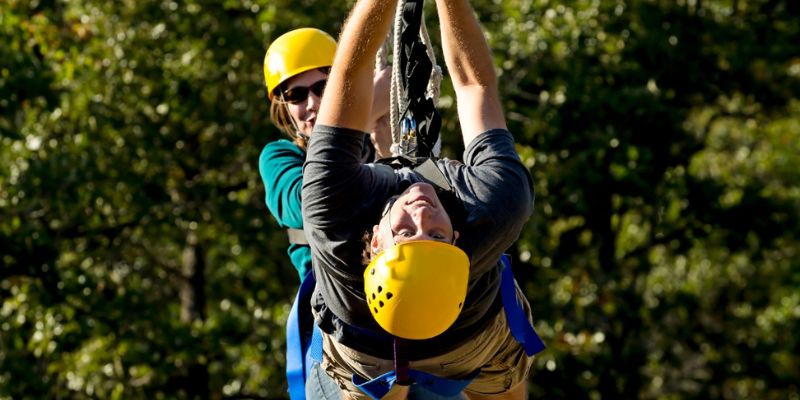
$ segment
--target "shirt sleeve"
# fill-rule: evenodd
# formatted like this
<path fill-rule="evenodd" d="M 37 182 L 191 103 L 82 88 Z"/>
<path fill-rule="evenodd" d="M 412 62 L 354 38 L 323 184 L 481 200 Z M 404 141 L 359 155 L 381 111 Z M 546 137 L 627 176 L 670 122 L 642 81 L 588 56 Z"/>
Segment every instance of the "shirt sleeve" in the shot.
<path fill-rule="evenodd" d="M 509 196 L 517 206 L 523 208 L 514 212 L 530 215 L 533 202 L 533 191 L 532 180 L 529 172 L 519 158 L 512 135 L 507 130 L 496 129 L 484 133 L 470 143 L 464 154 L 464 161 L 467 167 L 475 172 L 469 177 L 473 181 L 474 193 L 483 203 L 495 205 L 509 203 Z"/>
<path fill-rule="evenodd" d="M 362 164 L 362 152 L 366 135 L 361 132 L 347 129 L 327 127 L 318 125 L 313 133 L 304 169 L 305 181 L 303 186 L 304 208 L 304 216 L 306 224 L 316 229 L 335 231 L 344 226 L 362 225 L 366 221 L 377 221 L 381 206 L 395 190 L 397 179 L 391 168 L 384 165 Z"/>
<path fill-rule="evenodd" d="M 365 247 L 362 239 L 364 232 L 377 223 L 382 206 L 397 187 L 397 179 L 392 169 L 384 165 L 360 163 L 365 136 L 363 132 L 317 125 L 312 133 L 304 170 L 303 197 L 303 215 L 307 238 L 312 249 L 313 267 L 317 272 L 318 286 L 326 293 L 326 302 L 338 316 L 348 313 L 343 305 L 358 299 L 363 299 L 363 283 L 359 283 L 363 273 L 362 254 Z"/>
<path fill-rule="evenodd" d="M 526 221 L 530 218 L 533 208 L 534 194 L 531 176 L 517 154 L 512 136 L 507 130 L 495 129 L 480 135 L 470 143 L 464 154 L 464 163 L 453 161 L 440 161 L 440 168 L 444 170 L 450 181 L 464 204 L 467 215 L 459 240 L 460 245 L 471 257 L 471 277 L 479 276 L 495 266 L 500 256 L 517 240 Z"/>
<path fill-rule="evenodd" d="M 302 172 L 304 159 L 302 150 L 294 144 L 285 140 L 280 140 L 266 145 L 262 151 L 259 160 L 259 169 L 265 189 L 265 201 L 268 209 L 282 227 L 301 229 L 303 225 L 301 211 L 301 194 L 303 181 Z"/>

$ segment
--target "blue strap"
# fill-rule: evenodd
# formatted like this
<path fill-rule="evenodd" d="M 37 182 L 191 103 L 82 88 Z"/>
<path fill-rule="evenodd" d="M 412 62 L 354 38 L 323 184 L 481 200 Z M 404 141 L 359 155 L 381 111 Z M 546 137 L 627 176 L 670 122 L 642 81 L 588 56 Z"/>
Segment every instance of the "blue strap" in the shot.
<path fill-rule="evenodd" d="M 310 365 L 313 361 L 321 363 L 323 359 L 323 352 L 322 333 L 319 327 L 315 324 L 313 324 L 313 328 L 311 341 L 307 350 L 306 359 L 307 364 Z"/>
<path fill-rule="evenodd" d="M 394 384 L 396 380 L 395 371 L 391 371 L 371 380 L 366 379 L 357 374 L 353 374 L 352 381 L 359 389 L 373 399 L 380 399 L 386 395 Z"/>
<path fill-rule="evenodd" d="M 512 269 L 508 257 L 504 254 L 501 258 L 504 265 L 501 278 L 501 293 L 504 310 L 509 327 L 513 336 L 523 347 L 527 355 L 531 356 L 544 350 L 545 346 L 543 342 L 531 325 L 524 310 L 517 297 L 516 292 L 516 287 Z"/>
<path fill-rule="evenodd" d="M 445 378 L 439 377 L 422 371 L 414 370 L 410 370 L 409 374 L 415 383 L 438 395 L 448 397 L 453 397 L 458 395 L 470 384 L 473 379 L 479 375 L 480 370 L 474 371 L 467 376 L 461 379 Z"/>
<path fill-rule="evenodd" d="M 313 292 L 316 283 L 313 273 L 309 272 L 302 281 L 289 315 L 286 330 L 286 372 L 291 400 L 305 400 L 305 383 L 311 363 L 308 358 L 317 351 L 310 351 L 308 346 L 313 346 L 314 336 L 318 336 L 320 361 L 322 352 L 321 339 L 318 329 L 314 329 L 311 341 L 303 340 L 303 333 L 301 329 L 301 316 L 309 311 L 308 302 Z"/>
<path fill-rule="evenodd" d="M 449 397 L 454 397 L 460 394 L 480 372 L 480 370 L 475 371 L 466 377 L 461 379 L 445 378 L 436 376 L 425 372 L 411 369 L 409 372 L 409 376 L 415 385 L 419 385 L 423 387 L 427 390 L 440 396 Z M 395 371 L 391 371 L 369 381 L 355 373 L 351 381 L 363 392 L 374 399 L 379 399 L 384 397 L 394 385 L 396 381 L 396 375 Z"/>

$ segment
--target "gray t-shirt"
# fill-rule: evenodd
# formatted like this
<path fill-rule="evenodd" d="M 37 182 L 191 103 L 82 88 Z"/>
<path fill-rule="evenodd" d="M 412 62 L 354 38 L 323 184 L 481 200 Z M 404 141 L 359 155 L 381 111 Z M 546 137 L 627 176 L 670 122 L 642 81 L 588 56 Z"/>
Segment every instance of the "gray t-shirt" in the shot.
<path fill-rule="evenodd" d="M 302 197 L 304 226 L 312 251 L 312 262 L 317 284 L 312 301 L 320 328 L 344 345 L 380 358 L 390 359 L 392 352 L 391 337 L 381 329 L 370 314 L 364 294 L 362 253 L 365 248 L 362 234 L 377 224 L 383 207 L 390 197 L 400 193 L 406 184 L 423 180 L 415 172 L 406 168 L 398 170 L 379 164 L 362 164 L 359 159 L 365 137 L 363 132 L 317 125 L 311 137 L 303 173 L 304 179 Z M 442 354 L 481 332 L 501 308 L 499 292 L 501 267 L 500 257 L 516 240 L 533 207 L 533 189 L 530 175 L 518 157 L 511 134 L 505 130 L 496 129 L 481 134 L 469 144 L 464 154 L 464 163 L 446 159 L 437 160 L 437 165 L 464 205 L 465 217 L 457 228 L 461 234 L 456 244 L 470 257 L 470 273 L 467 297 L 462 311 L 454 325 L 441 335 L 429 340 L 409 341 L 409 358 L 415 360 Z"/>

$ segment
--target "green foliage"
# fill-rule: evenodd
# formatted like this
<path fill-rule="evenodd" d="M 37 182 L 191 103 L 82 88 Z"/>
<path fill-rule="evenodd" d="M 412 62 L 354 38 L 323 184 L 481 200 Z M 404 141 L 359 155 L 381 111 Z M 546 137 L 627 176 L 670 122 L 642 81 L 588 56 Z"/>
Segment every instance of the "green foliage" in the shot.
<path fill-rule="evenodd" d="M 3 56 L 3 93 L 9 92 L 10 106 L 3 108 L 0 124 L 4 129 L 0 200 L 0 239 L 3 258 L 2 359 L 0 395 L 16 398 L 63 397 L 138 398 L 209 397 L 247 393 L 264 397 L 283 396 L 285 385 L 281 367 L 284 323 L 295 278 L 286 258 L 281 232 L 266 216 L 256 165 L 260 145 L 279 136 L 268 123 L 260 64 L 271 27 L 260 19 L 259 5 L 246 3 L 98 2 L 89 1 L 64 4 L 12 2 L 3 5 L 2 34 L 12 39 Z"/>
<path fill-rule="evenodd" d="M 472 1 L 494 48 L 504 105 L 521 154 L 532 173 L 537 193 L 536 211 L 515 248 L 515 271 L 534 306 L 538 329 L 550 347 L 537 359 L 529 390 L 534 398 L 797 399 L 800 365 L 800 297 L 795 289 L 800 283 L 800 172 L 800 5 L 791 1 L 519 0 Z M 269 123 L 260 65 L 266 45 L 278 34 L 308 24 L 337 34 L 351 2 L 287 1 L 12 1 L 0 2 L 0 398 L 285 398 L 283 332 L 296 277 L 285 253 L 285 235 L 267 214 L 256 164 L 260 147 L 281 135 Z M 445 81 L 441 107 L 447 155 L 460 154 L 452 90 Z M 439 38 L 432 7 L 425 9 L 434 42 Z"/>
<path fill-rule="evenodd" d="M 535 302 L 541 329 L 551 337 L 550 350 L 538 360 L 533 392 L 547 398 L 786 398 L 797 393 L 797 340 L 784 333 L 797 330 L 800 311 L 791 289 L 798 280 L 796 256 L 800 181 L 791 164 L 798 154 L 798 49 L 797 6 L 789 2 L 734 2 L 577 1 L 569 5 L 545 1 L 511 1 L 489 6 L 490 27 L 512 129 L 519 134 L 522 152 L 533 172 L 538 195 L 536 218 L 518 245 L 522 260 L 533 265 L 526 288 Z"/>

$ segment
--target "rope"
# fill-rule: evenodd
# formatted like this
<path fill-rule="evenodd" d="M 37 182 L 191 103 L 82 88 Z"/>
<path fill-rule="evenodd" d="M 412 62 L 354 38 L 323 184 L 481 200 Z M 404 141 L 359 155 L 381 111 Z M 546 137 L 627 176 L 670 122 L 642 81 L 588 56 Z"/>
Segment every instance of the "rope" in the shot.
<path fill-rule="evenodd" d="M 442 79 L 442 69 L 436 62 L 436 58 L 432 44 L 425 22 L 423 17 L 421 23 L 422 39 L 426 46 L 428 56 L 432 62 L 433 68 L 426 93 L 428 97 L 433 98 L 434 102 L 437 103 L 440 95 L 440 87 Z"/>
<path fill-rule="evenodd" d="M 443 77 L 442 68 L 437 64 L 433 46 L 423 17 L 421 23 L 422 39 L 426 46 L 428 56 L 432 62 L 433 67 L 426 91 L 427 97 L 432 98 L 434 105 L 438 103 L 440 95 L 440 90 L 441 82 Z M 441 136 L 437 135 L 437 140 L 432 150 L 432 155 L 438 157 L 441 151 Z"/>
<path fill-rule="evenodd" d="M 390 149 L 393 156 L 403 154 L 400 147 L 402 140 L 399 128 L 399 105 L 401 101 L 399 91 L 401 75 L 400 62 L 401 41 L 400 37 L 402 30 L 402 10 L 405 8 L 406 0 L 399 0 L 397 6 L 393 29 L 393 49 L 394 61 L 392 67 L 390 94 L 390 115 L 392 139 L 393 143 Z"/>

